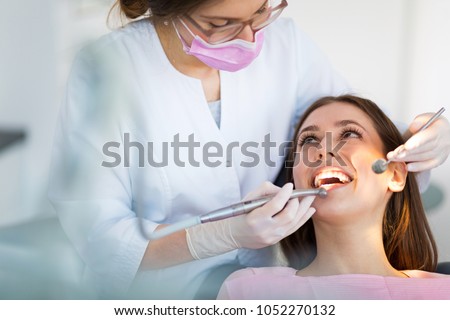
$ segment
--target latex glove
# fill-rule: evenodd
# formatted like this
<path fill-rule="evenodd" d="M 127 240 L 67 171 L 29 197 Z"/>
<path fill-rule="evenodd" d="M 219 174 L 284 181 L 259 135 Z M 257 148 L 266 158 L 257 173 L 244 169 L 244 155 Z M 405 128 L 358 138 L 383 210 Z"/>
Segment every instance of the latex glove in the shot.
<path fill-rule="evenodd" d="M 310 207 L 315 198 L 314 196 L 305 197 L 300 201 L 296 199 L 289 200 L 293 187 L 292 183 L 288 183 L 281 189 L 270 183 L 266 182 L 255 191 L 246 196 L 243 200 L 248 200 L 267 195 L 277 193 L 271 201 L 247 214 L 210 223 L 203 224 L 190 228 L 186 230 L 186 238 L 191 255 L 196 259 L 200 259 L 215 256 L 239 248 L 259 249 L 276 243 L 285 237 L 291 234 L 303 225 L 314 213 L 315 209 Z"/>
<path fill-rule="evenodd" d="M 404 145 L 400 146 L 393 151 L 387 154 L 387 159 L 399 162 L 407 162 L 408 171 L 415 172 L 429 170 L 442 164 L 447 158 L 450 152 L 450 125 L 448 120 L 442 116 L 438 118 L 435 122 L 422 132 L 416 132 L 434 115 L 431 113 L 425 113 L 416 117 L 409 127 L 409 131 L 414 135 L 406 141 Z"/>
<path fill-rule="evenodd" d="M 294 232 L 298 229 L 314 214 L 315 210 L 311 205 L 315 198 L 314 196 L 303 197 L 300 201 L 297 199 L 288 200 L 292 192 L 294 184 L 288 183 L 281 189 L 270 183 L 266 183 L 258 189 L 247 196 L 244 200 L 249 200 L 277 192 L 274 198 L 263 206 L 254 210 L 246 215 L 239 216 L 234 219 L 230 219 L 231 233 L 236 242 L 240 247 L 252 249 L 257 249 L 272 245 Z"/>

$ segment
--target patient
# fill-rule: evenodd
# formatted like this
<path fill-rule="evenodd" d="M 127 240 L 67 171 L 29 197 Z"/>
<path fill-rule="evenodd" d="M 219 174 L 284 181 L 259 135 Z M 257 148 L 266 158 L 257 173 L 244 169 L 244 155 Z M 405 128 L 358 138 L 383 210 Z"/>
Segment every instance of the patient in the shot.
<path fill-rule="evenodd" d="M 392 162 L 384 174 L 375 174 L 371 168 L 372 163 L 403 143 L 402 137 L 394 125 L 372 101 L 348 95 L 337 97 L 325 97 L 315 102 L 305 113 L 296 130 L 294 147 L 289 159 L 296 164 L 288 173 L 296 188 L 326 188 L 329 194 L 325 199 L 316 198 L 314 205 L 316 212 L 310 220 L 298 230 L 281 242 L 281 248 L 291 267 L 249 268 L 238 271 L 227 278 L 219 292 L 218 299 L 450 299 L 450 276 L 434 273 L 437 262 L 437 252 L 435 243 L 427 222 L 414 175 L 407 172 L 405 163 Z"/>

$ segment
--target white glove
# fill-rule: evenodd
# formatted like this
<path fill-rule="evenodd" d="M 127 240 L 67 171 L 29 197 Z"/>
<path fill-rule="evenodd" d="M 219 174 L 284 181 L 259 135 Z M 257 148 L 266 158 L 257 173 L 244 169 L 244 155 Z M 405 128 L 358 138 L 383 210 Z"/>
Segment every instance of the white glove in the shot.
<path fill-rule="evenodd" d="M 409 127 L 409 131 L 414 135 L 406 141 L 404 145 L 387 154 L 387 159 L 400 162 L 408 162 L 407 166 L 408 171 L 415 172 L 429 170 L 442 164 L 447 158 L 450 152 L 450 126 L 449 122 L 445 117 L 441 116 L 424 131 L 416 133 L 433 115 L 432 113 L 425 113 L 416 117 Z M 403 152 L 400 151 L 404 148 Z"/>
<path fill-rule="evenodd" d="M 277 193 L 274 198 L 263 206 L 243 215 L 210 223 L 203 224 L 186 229 L 186 237 L 189 249 L 192 255 L 196 259 L 201 259 L 218 255 L 239 248 L 259 249 L 276 243 L 285 237 L 291 234 L 303 225 L 314 213 L 315 209 L 310 207 L 315 198 L 314 196 L 305 197 L 300 201 L 297 199 L 288 200 L 294 187 L 292 183 L 288 183 L 281 189 L 270 183 L 266 182 L 257 189 L 246 196 L 243 200 L 249 200 L 271 194 Z"/>

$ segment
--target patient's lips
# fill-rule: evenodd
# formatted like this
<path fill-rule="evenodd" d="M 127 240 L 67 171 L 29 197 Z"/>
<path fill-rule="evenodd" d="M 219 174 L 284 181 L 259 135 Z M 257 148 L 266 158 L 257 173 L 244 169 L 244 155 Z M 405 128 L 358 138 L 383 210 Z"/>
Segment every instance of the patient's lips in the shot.
<path fill-rule="evenodd" d="M 343 186 L 353 181 L 353 178 L 347 173 L 341 169 L 337 167 L 326 167 L 318 170 L 313 176 L 312 187 L 314 188 L 318 188 L 322 187 L 328 190 Z"/>

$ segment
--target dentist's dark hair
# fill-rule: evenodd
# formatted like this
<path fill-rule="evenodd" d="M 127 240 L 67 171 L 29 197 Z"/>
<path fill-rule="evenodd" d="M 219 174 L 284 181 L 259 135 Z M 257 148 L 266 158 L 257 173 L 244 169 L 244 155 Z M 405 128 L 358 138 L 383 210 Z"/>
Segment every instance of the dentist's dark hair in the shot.
<path fill-rule="evenodd" d="M 384 248 L 388 259 L 392 266 L 399 270 L 410 270 L 415 269 L 435 272 L 437 263 L 437 248 L 425 214 L 416 178 L 414 173 L 408 173 L 405 186 L 403 191 L 393 193 L 386 205 L 382 228 Z M 312 104 L 305 112 L 296 128 L 293 142 L 288 158 L 289 163 L 295 163 L 296 149 L 299 131 L 305 121 L 311 113 L 321 107 L 337 102 L 351 104 L 364 112 L 371 120 L 383 144 L 384 154 L 405 142 L 397 128 L 378 106 L 370 100 L 351 95 L 343 95 L 335 97 L 331 96 L 322 98 Z M 281 241 L 281 247 L 290 265 L 300 270 L 310 264 L 317 254 L 316 242 L 313 222 L 311 218 L 305 225 L 291 235 Z M 293 169 L 287 167 L 288 181 L 293 182 Z"/>
<path fill-rule="evenodd" d="M 211 0 L 117 0 L 112 9 L 119 8 L 121 13 L 129 19 L 136 19 L 147 16 L 155 20 L 169 20 L 174 17 L 188 13 Z"/>

